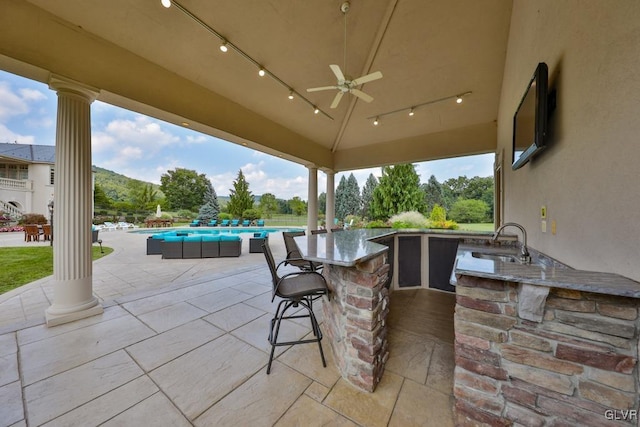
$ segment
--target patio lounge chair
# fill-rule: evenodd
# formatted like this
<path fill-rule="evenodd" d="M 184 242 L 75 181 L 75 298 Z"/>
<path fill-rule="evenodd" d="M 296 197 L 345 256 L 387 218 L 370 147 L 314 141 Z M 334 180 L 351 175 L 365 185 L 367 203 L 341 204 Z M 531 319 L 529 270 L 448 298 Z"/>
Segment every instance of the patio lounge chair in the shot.
<path fill-rule="evenodd" d="M 231 226 L 234 227 L 240 226 L 239 225 L 240 220 L 238 219 L 233 219 L 231 222 Z"/>
<path fill-rule="evenodd" d="M 114 231 L 117 229 L 117 225 L 111 222 L 109 222 L 105 221 L 103 224 L 103 230 L 108 231 Z"/>
<path fill-rule="evenodd" d="M 226 219 L 222 220 L 222 221 L 220 225 L 222 227 L 228 227 L 230 223 L 230 220 Z"/>
<path fill-rule="evenodd" d="M 247 227 L 250 226 L 251 221 L 246 219 L 242 221 L 242 225 L 243 227 Z"/>
<path fill-rule="evenodd" d="M 259 227 L 264 227 L 265 224 L 263 219 L 259 219 L 258 221 L 257 219 L 256 225 Z"/>
<path fill-rule="evenodd" d="M 286 249 L 287 251 L 286 260 L 284 261 L 285 265 L 292 265 L 304 271 L 315 271 L 322 268 L 322 263 L 308 261 L 303 259 L 295 242 L 294 237 L 306 235 L 304 231 L 297 232 L 282 232 Z"/>
<path fill-rule="evenodd" d="M 217 219 L 213 219 L 211 220 L 210 220 L 208 224 L 207 225 L 207 226 L 214 227 L 218 225 L 218 223 Z"/>
<path fill-rule="evenodd" d="M 329 295 L 329 290 L 323 276 L 315 271 L 299 272 L 286 274 L 280 278 L 277 270 L 285 261 L 276 266 L 266 238 L 263 244 L 263 252 L 272 276 L 272 303 L 276 297 L 281 298 L 274 316 L 271 320 L 268 338 L 271 345 L 271 350 L 266 374 L 270 374 L 271 367 L 276 347 L 317 342 L 319 347 L 323 367 L 327 367 L 321 343 L 323 336 L 313 310 L 313 301 L 325 295 Z M 278 342 L 278 337 L 282 320 L 287 319 L 305 318 L 309 317 L 314 337 L 294 341 Z M 307 310 L 307 314 L 296 314 L 285 316 L 286 311 L 292 307 L 299 313 L 303 311 L 300 306 Z"/>
<path fill-rule="evenodd" d="M 122 229 L 130 229 L 139 228 L 139 226 L 137 226 L 132 223 L 122 222 L 118 222 L 117 227 L 117 228 Z"/>
<path fill-rule="evenodd" d="M 199 227 L 200 225 L 200 220 L 194 219 L 196 220 L 194 220 L 188 225 L 191 227 Z"/>

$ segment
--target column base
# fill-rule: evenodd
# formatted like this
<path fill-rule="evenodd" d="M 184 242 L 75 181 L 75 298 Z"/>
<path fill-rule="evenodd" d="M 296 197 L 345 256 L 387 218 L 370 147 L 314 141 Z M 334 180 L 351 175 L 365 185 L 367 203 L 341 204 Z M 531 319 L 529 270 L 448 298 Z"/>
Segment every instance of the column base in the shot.
<path fill-rule="evenodd" d="M 46 323 L 47 327 L 51 327 L 66 323 L 72 322 L 78 320 L 96 315 L 102 314 L 105 311 L 96 299 L 95 304 L 87 309 L 85 305 L 77 311 L 57 313 L 50 307 L 45 312 Z"/>

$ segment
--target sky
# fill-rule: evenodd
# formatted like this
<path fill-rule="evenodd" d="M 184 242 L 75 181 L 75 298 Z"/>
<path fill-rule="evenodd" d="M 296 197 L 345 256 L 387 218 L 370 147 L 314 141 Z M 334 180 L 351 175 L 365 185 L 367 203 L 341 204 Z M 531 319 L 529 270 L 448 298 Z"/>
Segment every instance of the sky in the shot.
<path fill-rule="evenodd" d="M 96 100 L 91 106 L 92 148 L 92 164 L 135 179 L 160 184 L 161 175 L 176 168 L 190 169 L 209 178 L 218 195 L 227 197 L 239 170 L 243 171 L 251 192 L 255 195 L 270 193 L 281 199 L 290 199 L 297 196 L 306 201 L 308 172 L 304 166 L 188 129 L 101 102 Z M 0 71 L 0 143 L 55 145 L 57 96 L 47 85 L 5 72 Z M 423 183 L 433 174 L 440 183 L 465 174 L 468 178 L 492 176 L 494 155 L 490 154 L 416 163 L 416 169 Z M 381 168 L 371 168 L 337 173 L 335 179 L 336 187 L 343 175 L 354 174 L 361 188 L 370 174 L 380 177 Z M 321 193 L 326 190 L 326 176 L 321 170 L 318 174 L 318 188 Z"/>

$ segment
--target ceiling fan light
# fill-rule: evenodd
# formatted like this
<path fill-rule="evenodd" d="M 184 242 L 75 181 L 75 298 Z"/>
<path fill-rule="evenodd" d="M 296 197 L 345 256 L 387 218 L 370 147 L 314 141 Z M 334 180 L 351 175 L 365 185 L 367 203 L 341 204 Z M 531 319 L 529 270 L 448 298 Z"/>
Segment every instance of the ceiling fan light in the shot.
<path fill-rule="evenodd" d="M 414 116 L 414 110 L 413 106 L 410 110 L 409 115 L 409 116 L 413 117 L 411 116 Z"/>
<path fill-rule="evenodd" d="M 223 40 L 219 48 L 221 52 L 225 53 L 228 52 L 228 45 L 227 47 L 228 42 L 225 40 Z"/>
<path fill-rule="evenodd" d="M 461 104 L 463 101 L 462 96 L 457 96 L 456 101 L 457 104 Z"/>
<path fill-rule="evenodd" d="M 171 0 L 161 0 L 162 7 L 163 5 L 165 8 L 169 8 L 171 5 Z"/>
<path fill-rule="evenodd" d="M 266 73 L 264 69 L 265 68 L 260 68 L 258 74 L 260 77 L 264 77 Z"/>

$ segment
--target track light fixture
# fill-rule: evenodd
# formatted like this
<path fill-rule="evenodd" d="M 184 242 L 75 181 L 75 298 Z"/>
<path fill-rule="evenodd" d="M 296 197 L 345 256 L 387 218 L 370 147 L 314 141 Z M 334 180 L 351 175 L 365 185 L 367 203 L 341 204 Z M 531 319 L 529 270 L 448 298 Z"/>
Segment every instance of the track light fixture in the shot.
<path fill-rule="evenodd" d="M 411 118 L 415 115 L 415 111 L 420 107 L 441 102 L 453 99 L 455 99 L 457 104 L 462 103 L 464 97 L 472 94 L 471 90 L 463 93 L 449 96 L 429 101 L 419 104 L 408 107 L 406 107 L 383 113 L 378 114 L 374 116 L 367 117 L 367 120 L 374 120 L 373 124 L 376 125 L 379 123 L 379 119 L 384 116 L 390 115 L 401 112 L 406 112 L 408 109 L 408 114 Z"/>
<path fill-rule="evenodd" d="M 258 75 L 262 77 L 267 75 L 276 82 L 289 91 L 289 99 L 293 99 L 295 94 L 297 98 L 306 103 L 313 108 L 316 115 L 320 113 L 331 120 L 335 120 L 330 115 L 316 107 L 316 105 L 307 98 L 299 93 L 293 90 L 292 87 L 277 76 L 264 68 L 261 64 L 250 56 L 239 47 L 228 40 L 221 34 L 202 20 L 192 12 L 184 6 L 177 0 L 161 0 L 162 6 L 166 8 L 173 7 L 181 12 L 187 17 L 211 34 L 220 40 L 220 50 L 227 53 L 229 48 L 259 69 Z"/>

